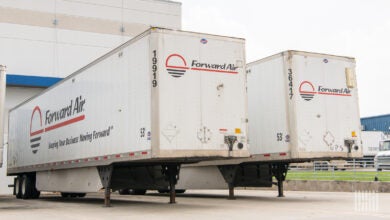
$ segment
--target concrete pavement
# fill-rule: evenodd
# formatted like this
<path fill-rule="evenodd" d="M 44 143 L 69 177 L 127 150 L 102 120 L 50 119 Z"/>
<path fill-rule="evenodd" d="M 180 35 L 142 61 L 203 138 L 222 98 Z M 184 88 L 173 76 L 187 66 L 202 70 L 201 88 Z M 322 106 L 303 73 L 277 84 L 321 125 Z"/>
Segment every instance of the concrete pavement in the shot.
<path fill-rule="evenodd" d="M 43 194 L 39 200 L 19 200 L 11 196 L 0 196 L 0 219 L 5 220 L 18 219 L 22 220 L 43 219 L 103 219 L 107 220 L 122 219 L 211 219 L 215 220 L 238 219 L 350 219 L 358 220 L 363 219 L 390 219 L 390 210 L 387 206 L 390 202 L 390 194 L 385 193 L 373 194 L 365 200 L 364 195 L 347 192 L 317 192 L 287 191 L 284 198 L 276 198 L 277 192 L 266 190 L 236 190 L 237 200 L 226 200 L 227 191 L 215 190 L 189 190 L 185 194 L 177 196 L 177 204 L 168 204 L 169 199 L 167 194 L 163 195 L 153 191 L 144 196 L 127 195 L 123 196 L 113 193 L 111 203 L 113 207 L 107 208 L 103 207 L 103 194 L 99 193 L 89 194 L 84 198 L 63 198 L 53 194 Z"/>

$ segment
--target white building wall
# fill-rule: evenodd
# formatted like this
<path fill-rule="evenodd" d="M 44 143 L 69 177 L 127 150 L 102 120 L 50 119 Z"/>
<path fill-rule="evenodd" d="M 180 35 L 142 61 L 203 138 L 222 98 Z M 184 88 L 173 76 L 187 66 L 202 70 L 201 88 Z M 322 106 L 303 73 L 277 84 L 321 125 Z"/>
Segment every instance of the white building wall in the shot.
<path fill-rule="evenodd" d="M 7 74 L 63 78 L 89 63 L 120 44 L 137 35 L 152 26 L 166 27 L 172 29 L 181 29 L 181 3 L 164 0 L 0 0 L 0 63 L 7 65 Z M 5 110 L 6 111 L 23 101 L 43 90 L 42 88 L 33 88 L 11 87 L 7 86 Z M 13 183 L 13 179 L 6 176 L 5 166 L 7 161 L 5 148 L 3 166 L 0 170 L 0 194 L 13 193 L 7 185 Z M 7 122 L 4 135 L 7 136 Z M 6 113 L 6 122 L 8 117 Z"/>
<path fill-rule="evenodd" d="M 7 65 L 9 74 L 29 75 L 59 77 L 65 77 L 108 51 L 152 26 L 158 26 L 176 29 L 181 29 L 181 4 L 175 2 L 151 0 L 101 0 L 97 1 L 87 0 L 1 0 L 0 5 L 0 61 Z"/>

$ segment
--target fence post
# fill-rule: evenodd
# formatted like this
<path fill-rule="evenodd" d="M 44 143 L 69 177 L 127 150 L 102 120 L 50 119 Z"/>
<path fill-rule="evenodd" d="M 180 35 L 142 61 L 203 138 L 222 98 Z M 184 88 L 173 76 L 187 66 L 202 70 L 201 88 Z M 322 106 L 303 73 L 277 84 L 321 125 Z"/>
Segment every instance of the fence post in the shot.
<path fill-rule="evenodd" d="M 353 170 L 354 175 L 354 179 L 356 182 L 356 161 L 354 160 L 356 160 L 354 157 L 353 162 L 353 168 L 354 172 Z"/>

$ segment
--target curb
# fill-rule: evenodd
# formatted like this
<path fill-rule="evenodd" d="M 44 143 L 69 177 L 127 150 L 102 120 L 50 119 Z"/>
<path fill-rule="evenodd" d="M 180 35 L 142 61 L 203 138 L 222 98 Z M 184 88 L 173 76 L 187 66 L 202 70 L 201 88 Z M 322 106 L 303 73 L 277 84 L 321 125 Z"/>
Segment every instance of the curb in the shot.
<path fill-rule="evenodd" d="M 301 180 L 288 180 L 284 182 L 284 190 L 289 191 L 308 191 L 331 192 L 345 192 L 368 191 L 372 191 L 384 193 L 390 193 L 390 182 L 376 182 L 372 181 L 368 182 L 358 181 L 323 181 Z M 272 190 L 277 190 L 277 186 L 272 186 Z M 246 187 L 246 189 L 250 189 L 254 187 Z"/>

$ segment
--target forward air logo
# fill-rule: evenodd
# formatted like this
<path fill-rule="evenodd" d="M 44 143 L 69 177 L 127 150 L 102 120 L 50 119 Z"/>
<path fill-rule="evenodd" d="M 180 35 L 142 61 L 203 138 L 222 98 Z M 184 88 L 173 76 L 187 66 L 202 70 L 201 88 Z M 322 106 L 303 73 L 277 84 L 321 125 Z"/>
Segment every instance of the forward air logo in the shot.
<path fill-rule="evenodd" d="M 85 119 L 84 111 L 84 105 L 87 101 L 81 97 L 83 96 L 79 96 L 70 101 L 69 105 L 63 107 L 54 111 L 48 109 L 45 113 L 45 120 L 43 120 L 42 113 L 42 112 L 39 106 L 35 106 L 32 112 L 30 123 L 30 146 L 34 154 L 37 153 L 40 146 L 43 133 L 51 131 L 74 123 L 81 121 Z M 43 121 L 45 122 L 43 126 Z"/>
<path fill-rule="evenodd" d="M 225 64 L 215 64 L 204 62 L 200 62 L 197 60 L 192 60 L 191 65 L 191 67 L 188 66 L 186 60 L 182 55 L 178 54 L 172 54 L 167 57 L 165 64 L 168 73 L 172 76 L 176 78 L 183 76 L 186 72 L 188 70 L 200 71 L 211 72 L 223 73 L 232 74 L 238 74 L 237 70 L 238 66 L 237 68 L 234 64 L 223 63 Z"/>
<path fill-rule="evenodd" d="M 40 109 L 37 105 L 33 110 L 31 117 L 30 126 L 30 144 L 32 151 L 34 154 L 37 153 L 38 149 L 40 145 L 41 135 L 44 131 L 42 123 L 42 114 Z"/>
<path fill-rule="evenodd" d="M 312 83 L 308 82 L 309 81 L 305 81 L 301 83 L 299 88 L 299 92 L 301 96 L 304 100 L 308 101 L 312 100 L 315 94 L 316 94 L 315 89 Z"/>
<path fill-rule="evenodd" d="M 315 95 L 323 95 L 342 96 L 351 96 L 351 90 L 347 88 L 328 88 L 321 85 L 319 85 L 316 91 L 316 87 L 310 82 L 308 81 L 304 81 L 300 84 L 299 88 L 299 92 L 301 96 L 304 100 L 309 101 L 313 99 Z"/>
<path fill-rule="evenodd" d="M 183 76 L 188 69 L 186 61 L 181 55 L 177 54 L 172 54 L 168 56 L 168 57 L 165 64 L 168 72 L 170 75 L 177 78 Z"/>

